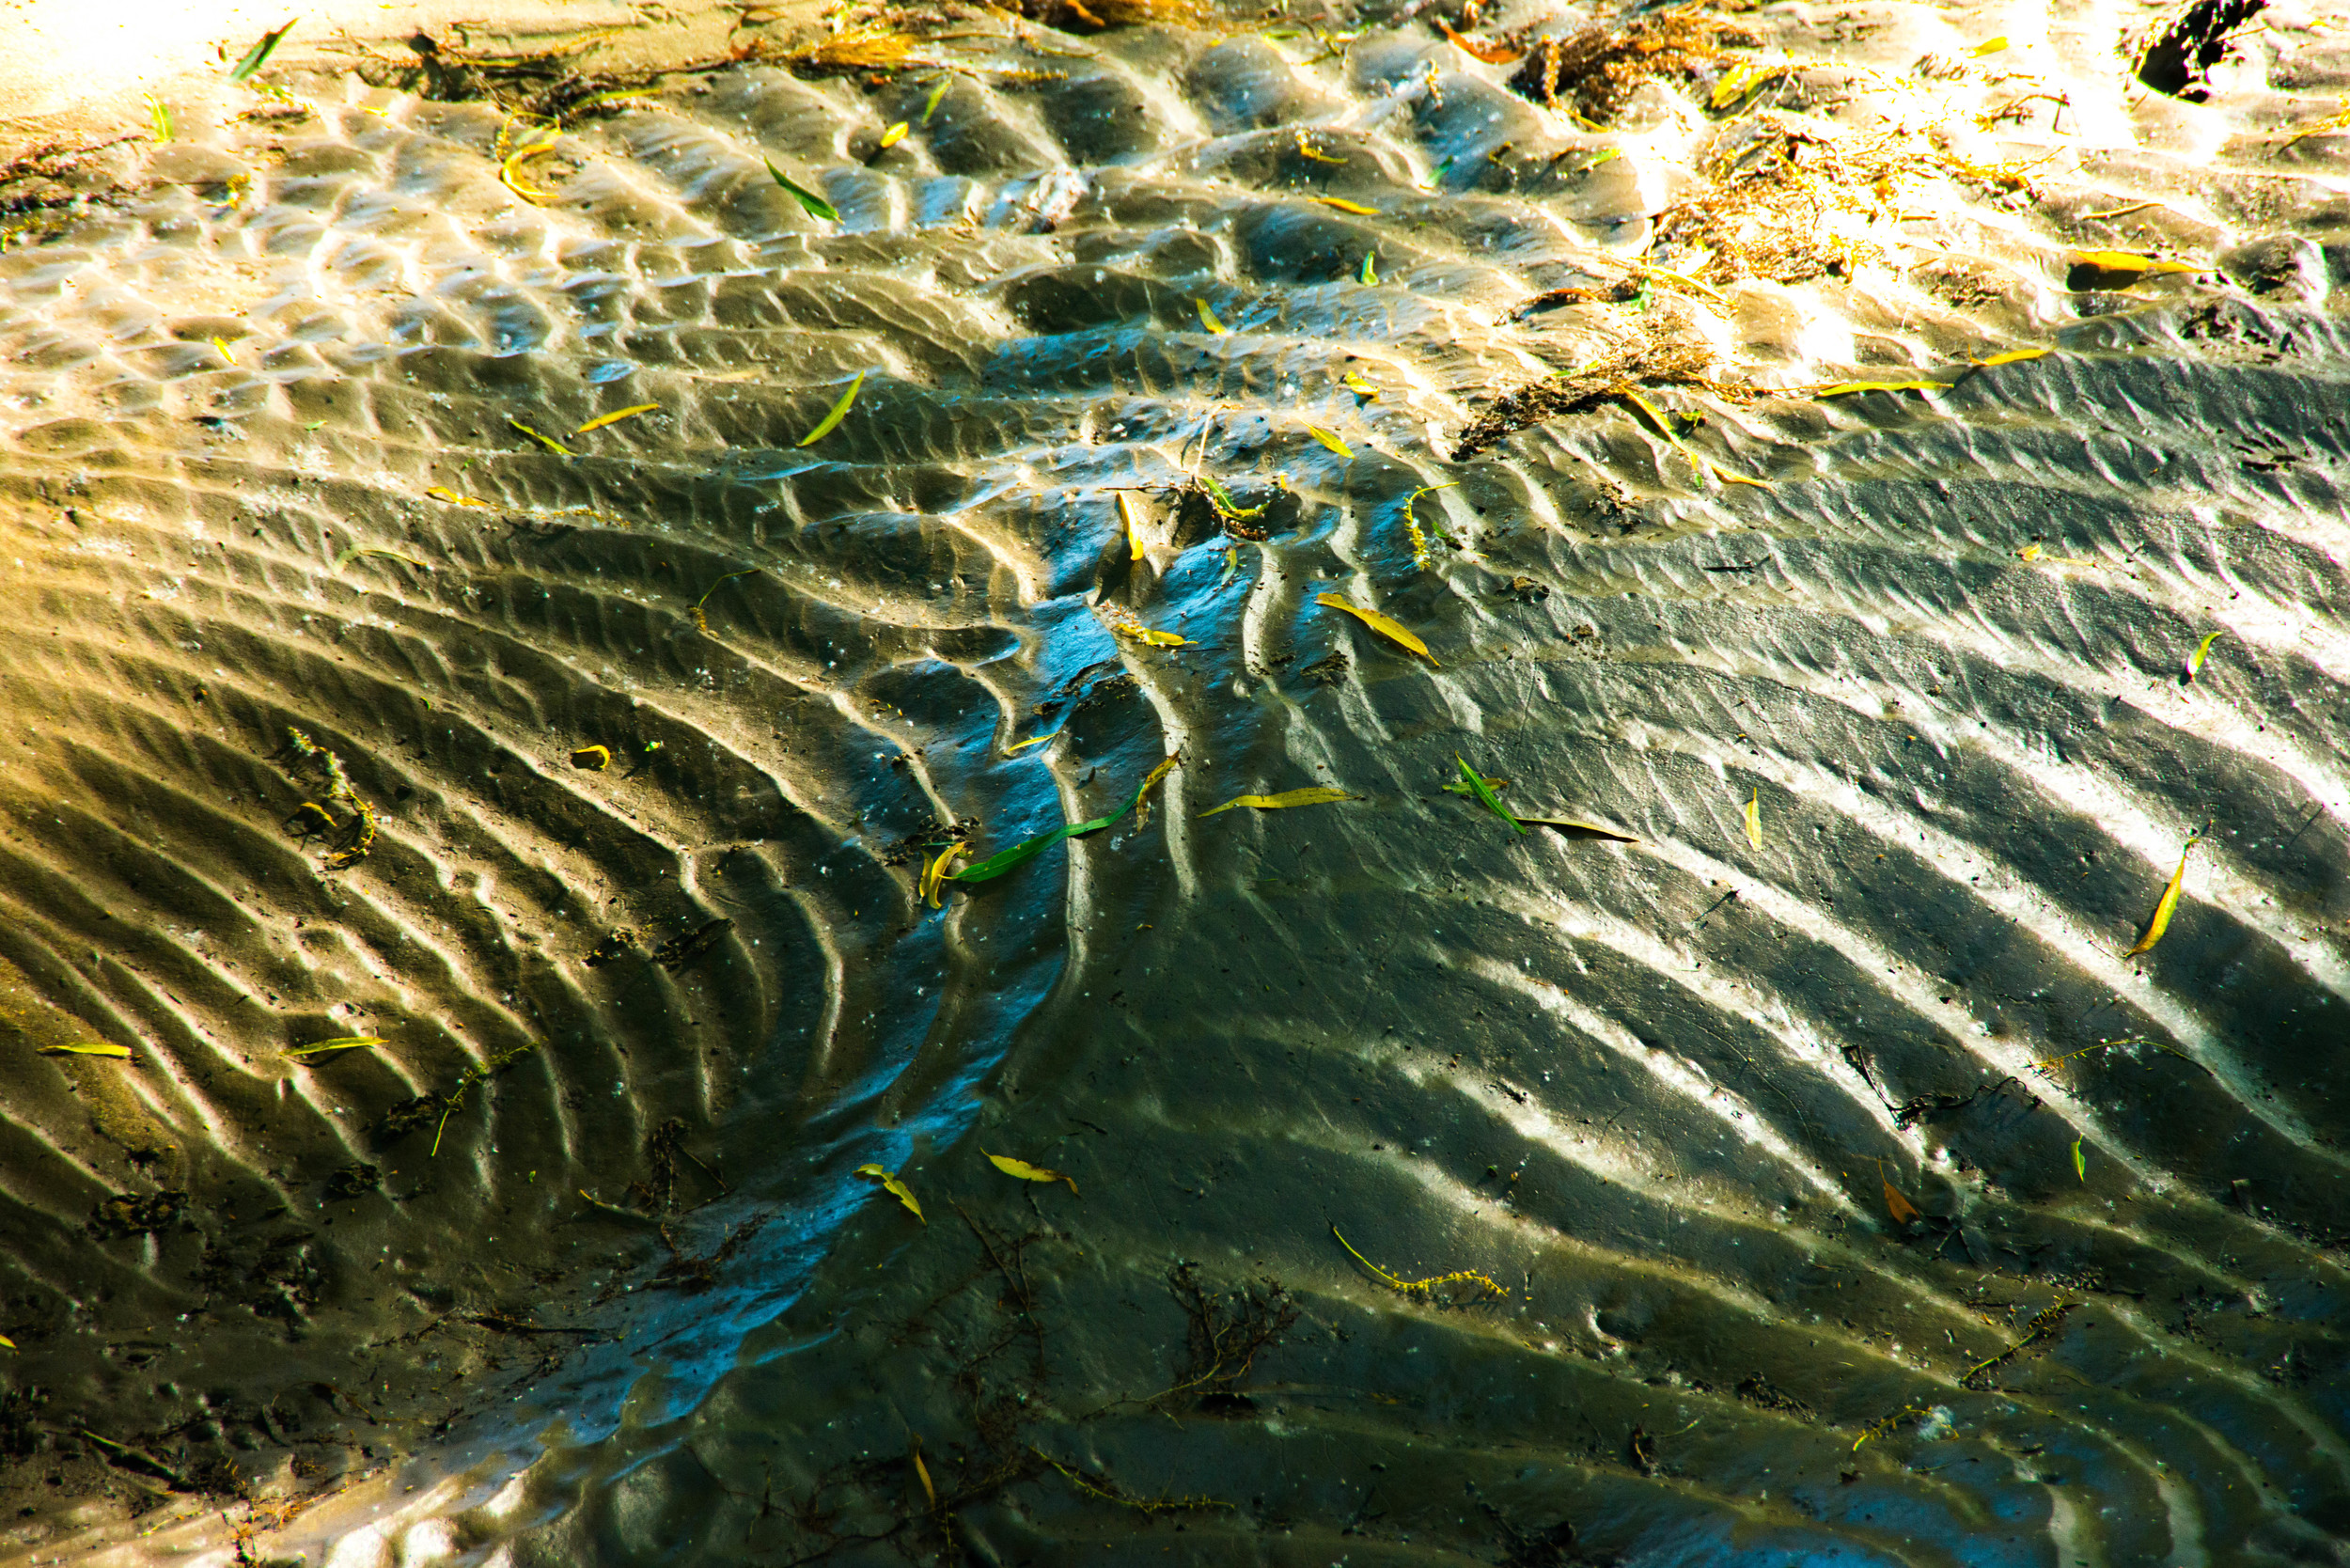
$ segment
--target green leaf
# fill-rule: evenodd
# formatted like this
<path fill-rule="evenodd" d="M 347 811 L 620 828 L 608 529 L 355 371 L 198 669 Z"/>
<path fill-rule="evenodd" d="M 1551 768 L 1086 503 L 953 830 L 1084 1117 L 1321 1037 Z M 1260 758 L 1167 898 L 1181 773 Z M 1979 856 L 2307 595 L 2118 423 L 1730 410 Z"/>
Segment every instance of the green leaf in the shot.
<path fill-rule="evenodd" d="M 386 1043 L 380 1037 L 343 1037 L 321 1042 L 286 1051 L 289 1057 L 299 1059 L 353 1049 L 371 1047 Z"/>
<path fill-rule="evenodd" d="M 1522 836 L 1529 830 L 1503 807 L 1491 788 L 1480 775 L 1456 754 L 1456 762 L 1464 778 L 1481 804 L 1490 811 L 1509 824 Z"/>
<path fill-rule="evenodd" d="M 1144 779 L 1136 792 L 1116 811 L 1089 821 L 1066 825 L 1030 838 L 943 879 L 964 882 L 986 881 L 1006 873 L 1064 839 L 1088 835 L 1116 823 L 1138 804 L 1146 792 L 1167 773 L 1168 764 L 1163 764 Z"/>
<path fill-rule="evenodd" d="M 824 197 L 794 182 L 787 177 L 769 159 L 766 165 L 776 183 L 791 194 L 810 215 L 826 222 L 839 222 L 839 212 Z"/>
<path fill-rule="evenodd" d="M 846 391 L 823 419 L 807 435 L 797 444 L 803 447 L 812 445 L 837 428 L 846 416 L 868 372 L 860 371 L 851 384 Z"/>
<path fill-rule="evenodd" d="M 229 81 L 240 83 L 246 81 L 262 68 L 281 41 L 300 18 L 296 18 L 262 37 L 238 62 L 229 74 Z"/>
<path fill-rule="evenodd" d="M 1375 286 L 1378 282 L 1375 262 L 1375 253 L 1367 252 L 1363 259 L 1358 277 L 1359 282 L 1365 286 Z"/>

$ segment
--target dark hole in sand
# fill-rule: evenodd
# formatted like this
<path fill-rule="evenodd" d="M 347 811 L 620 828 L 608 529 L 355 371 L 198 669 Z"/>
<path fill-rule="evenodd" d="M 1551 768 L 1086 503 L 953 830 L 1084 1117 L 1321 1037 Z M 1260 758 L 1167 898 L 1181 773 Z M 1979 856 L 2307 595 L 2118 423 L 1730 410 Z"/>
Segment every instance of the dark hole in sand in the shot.
<path fill-rule="evenodd" d="M 2137 68 L 2137 78 L 2154 90 L 2198 104 L 2210 99 L 2209 71 L 2224 55 L 2232 33 L 2265 8 L 2266 0 L 2199 0 L 2154 35 Z"/>

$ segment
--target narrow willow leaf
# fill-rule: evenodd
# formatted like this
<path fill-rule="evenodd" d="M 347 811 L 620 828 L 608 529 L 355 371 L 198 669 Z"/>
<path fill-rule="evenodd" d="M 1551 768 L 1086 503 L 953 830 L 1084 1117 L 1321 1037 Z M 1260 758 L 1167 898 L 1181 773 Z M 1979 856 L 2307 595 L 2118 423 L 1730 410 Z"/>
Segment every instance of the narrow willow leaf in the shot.
<path fill-rule="evenodd" d="M 1301 130 L 1295 133 L 1296 144 L 1301 154 L 1310 161 L 1332 165 L 1343 165 L 1347 160 L 1342 156 L 1333 156 L 1323 152 L 1310 144 L 1305 132 Z"/>
<path fill-rule="evenodd" d="M 840 398 L 820 423 L 797 443 L 799 447 L 806 447 L 820 440 L 839 425 L 846 416 L 859 391 L 868 372 L 860 371 Z"/>
<path fill-rule="evenodd" d="M 1206 330 L 1213 334 L 1226 334 L 1228 330 L 1219 320 L 1204 299 L 1196 297 L 1195 304 L 1200 320 Z"/>
<path fill-rule="evenodd" d="M 922 124 L 928 125 L 941 104 L 951 83 L 951 75 L 941 78 L 927 98 L 920 120 Z"/>
<path fill-rule="evenodd" d="M 1353 215 L 1380 215 L 1380 209 L 1351 201 L 1344 198 L 1324 196 L 1310 198 L 1318 203 Z"/>
<path fill-rule="evenodd" d="M 174 139 L 174 129 L 172 118 L 166 106 L 151 93 L 144 96 L 149 118 L 152 137 L 159 146 L 170 144 Z"/>
<path fill-rule="evenodd" d="M 1011 870 L 1063 839 L 1084 836 L 1112 825 L 1138 805 L 1145 792 L 1161 779 L 1180 757 L 1180 752 L 1158 766 L 1115 811 L 1089 821 L 1067 825 L 1037 835 L 970 867 L 946 876 L 943 880 L 972 882 L 990 880 Z"/>
<path fill-rule="evenodd" d="M 1357 798 L 1342 789 L 1329 786 L 1314 786 L 1289 791 L 1271 795 L 1252 793 L 1241 795 L 1199 814 L 1202 819 L 1241 807 L 1262 810 L 1288 808 L 1331 803 Z"/>
<path fill-rule="evenodd" d="M 428 488 L 424 493 L 430 497 L 441 500 L 449 504 L 467 507 L 489 509 L 489 503 L 456 492 L 446 487 L 435 485 Z"/>
<path fill-rule="evenodd" d="M 767 160 L 766 166 L 776 183 L 794 197 L 808 214 L 825 222 L 837 222 L 840 219 L 838 210 L 822 196 L 792 181 L 775 165 L 772 160 Z"/>
<path fill-rule="evenodd" d="M 1883 1193 L 1889 1215 L 1897 1224 L 1906 1225 L 1922 1217 L 1921 1212 L 1895 1187 L 1884 1174 L 1881 1167 L 1880 1171 Z"/>
<path fill-rule="evenodd" d="M 1220 515 L 1227 519 L 1247 520 L 1262 515 L 1269 508 L 1270 502 L 1261 503 L 1254 508 L 1242 508 L 1229 490 L 1212 475 L 1201 473 L 1198 478 L 1199 485 Z"/>
<path fill-rule="evenodd" d="M 380 557 L 400 561 L 421 570 L 432 570 L 429 563 L 400 552 L 386 548 L 368 546 L 354 546 L 340 553 L 334 563 L 335 569 L 339 571 L 355 559 L 366 557 Z"/>
<path fill-rule="evenodd" d="M 1841 383 L 1816 389 L 1810 395 L 1816 398 L 1825 398 L 1870 392 L 1887 392 L 1947 390 L 1950 384 L 1925 379 L 1891 382 L 1859 381 Z"/>
<path fill-rule="evenodd" d="M 960 842 L 950 843 L 926 863 L 920 879 L 919 895 L 931 908 L 941 908 L 940 891 L 947 864 L 956 855 L 962 852 L 963 847 Z"/>
<path fill-rule="evenodd" d="M 893 124 L 885 131 L 879 142 L 879 148 L 884 150 L 893 147 L 909 133 L 910 128 L 908 122 L 901 121 Z"/>
<path fill-rule="evenodd" d="M 1701 480 L 1712 477 L 1715 471 L 1710 463 L 1702 461 L 1686 446 L 1668 416 L 1636 391 L 1625 388 L 1621 395 L 1647 416 L 1653 426 L 1671 445 L 1698 474 Z"/>
<path fill-rule="evenodd" d="M 1025 1181 L 1048 1184 L 1058 1182 L 1068 1184 L 1073 1195 L 1081 1196 L 1074 1181 L 1064 1173 L 1040 1167 L 1016 1158 L 990 1153 L 982 1150 L 987 1159 L 998 1169 L 1010 1176 Z"/>
<path fill-rule="evenodd" d="M 2046 355 L 2050 351 L 2045 348 L 2027 348 L 2009 351 L 1973 361 L 1976 366 L 1982 368 L 1990 368 L 2029 361 Z"/>
<path fill-rule="evenodd" d="M 232 68 L 228 79 L 232 82 L 241 83 L 249 79 L 264 66 L 284 38 L 299 21 L 299 17 L 264 35 Z"/>
<path fill-rule="evenodd" d="M 2077 1138 L 2072 1141 L 2071 1149 L 2072 1162 L 2077 1177 L 2083 1185 L 2086 1182 L 2083 1140 Z"/>
<path fill-rule="evenodd" d="M 14 1341 L 4 1335 L 0 1335 L 0 1348 L 4 1348 L 11 1353 L 18 1353 L 18 1348 Z"/>
<path fill-rule="evenodd" d="M 2192 274 L 2204 270 L 2193 265 L 2130 252 L 2107 250 L 2084 250 L 2073 252 L 2072 259 L 2075 266 L 2090 268 L 2102 273 L 2147 275 L 2170 274 Z"/>
<path fill-rule="evenodd" d="M 1514 819 L 1520 823 L 1548 827 L 1568 838 L 1604 840 L 1629 843 L 1642 842 L 1637 837 L 1599 824 L 1570 819 L 1517 814 Z"/>
<path fill-rule="evenodd" d="M 1502 806 L 1490 784 L 1456 753 L 1456 762 L 1463 778 L 1480 804 L 1490 812 L 1510 825 L 1522 837 L 1529 831 Z"/>
<path fill-rule="evenodd" d="M 1416 502 L 1421 495 L 1458 486 L 1456 481 L 1449 481 L 1442 484 L 1416 489 L 1406 499 L 1403 509 L 1403 518 L 1413 545 L 1415 565 L 1424 571 L 1431 564 L 1427 538 L 1415 514 Z"/>
<path fill-rule="evenodd" d="M 505 421 L 513 429 L 556 454 L 569 458 L 574 455 L 569 447 L 554 438 L 509 416 Z"/>
<path fill-rule="evenodd" d="M 1013 744 L 1005 749 L 1004 755 L 1009 756 L 1016 754 L 1032 746 L 1042 744 L 1059 731 L 1055 730 Z"/>
<path fill-rule="evenodd" d="M 1421 639 L 1398 622 L 1379 612 L 1356 606 L 1338 593 L 1324 593 L 1317 596 L 1316 604 L 1338 609 L 1355 617 L 1374 631 L 1441 667 Z"/>
<path fill-rule="evenodd" d="M 1158 784 L 1168 775 L 1181 760 L 1181 749 L 1166 758 L 1147 775 L 1136 793 L 1134 804 L 1137 831 L 1147 824 L 1150 808 L 1147 798 L 1150 791 Z"/>
<path fill-rule="evenodd" d="M 1759 805 L 1759 789 L 1753 792 L 1745 809 L 1745 823 L 1747 834 L 1754 849 L 1759 853 L 1762 847 L 1762 834 Z"/>
<path fill-rule="evenodd" d="M 385 1043 L 382 1037 L 342 1037 L 288 1050 L 286 1054 L 290 1058 L 301 1059 L 354 1049 L 372 1047 Z"/>
<path fill-rule="evenodd" d="M 1375 253 L 1368 252 L 1364 256 L 1358 276 L 1359 282 L 1366 286 L 1376 286 L 1378 282 L 1375 261 Z"/>
<path fill-rule="evenodd" d="M 2199 674 L 2215 642 L 2224 635 L 2224 631 L 2214 631 L 2204 636 L 2189 658 L 2186 665 L 2186 677 L 2191 681 Z"/>
<path fill-rule="evenodd" d="M 910 1452 L 911 1464 L 923 1489 L 930 1509 L 935 1513 L 939 1504 L 935 1488 L 919 1450 L 919 1441 L 917 1437 Z"/>
<path fill-rule="evenodd" d="M 658 409 L 658 403 L 646 403 L 626 408 L 595 417 L 576 429 L 574 434 L 584 434 Z"/>
<path fill-rule="evenodd" d="M 2195 840 L 2190 839 L 2183 852 L 2179 865 L 2163 892 L 2150 921 L 2138 942 L 2122 956 L 2126 958 L 2138 956 L 2149 950 L 2162 938 L 2173 916 L 2182 892 L 2184 873 Z"/>
<path fill-rule="evenodd" d="M 1336 434 L 1320 427 L 1308 425 L 1308 432 L 1322 445 L 1339 456 L 1351 460 L 1354 455 L 1349 446 Z"/>
<path fill-rule="evenodd" d="M 101 1043 L 78 1043 L 40 1047 L 39 1054 L 46 1056 L 72 1055 L 129 1059 L 133 1054 L 129 1048 L 118 1044 Z"/>
<path fill-rule="evenodd" d="M 1117 507 L 1129 542 L 1131 560 L 1142 560 L 1146 555 L 1141 530 L 1150 519 L 1147 504 L 1134 492 L 1121 490 L 1116 493 Z"/>
<path fill-rule="evenodd" d="M 878 1182 L 883 1188 L 897 1198 L 904 1207 L 926 1226 L 927 1220 L 916 1199 L 896 1173 L 888 1171 L 878 1164 L 869 1163 L 858 1167 L 854 1174 Z"/>

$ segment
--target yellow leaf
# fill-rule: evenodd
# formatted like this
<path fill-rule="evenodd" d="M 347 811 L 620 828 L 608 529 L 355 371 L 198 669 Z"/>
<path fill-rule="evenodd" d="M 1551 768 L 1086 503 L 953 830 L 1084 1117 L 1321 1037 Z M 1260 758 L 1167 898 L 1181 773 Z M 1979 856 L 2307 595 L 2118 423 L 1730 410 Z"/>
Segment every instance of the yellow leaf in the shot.
<path fill-rule="evenodd" d="M 1759 853 L 1762 848 L 1762 836 L 1759 804 L 1759 789 L 1753 792 L 1745 809 L 1746 831 L 1754 849 Z"/>
<path fill-rule="evenodd" d="M 229 365 L 237 364 L 232 346 L 224 337 L 214 337 L 209 340 Z"/>
<path fill-rule="evenodd" d="M 920 1455 L 918 1438 L 910 1451 L 912 1466 L 924 1491 L 929 1506 L 933 1512 L 937 1509 L 938 1501 L 934 1486 L 926 1466 Z"/>
<path fill-rule="evenodd" d="M 1897 1224 L 1906 1225 L 1922 1217 L 1921 1212 L 1895 1187 L 1884 1174 L 1880 1164 L 1881 1185 L 1888 1213 Z"/>
<path fill-rule="evenodd" d="M 940 890 L 943 883 L 945 867 L 953 856 L 962 852 L 964 846 L 959 841 L 949 844 L 926 864 L 920 879 L 919 896 L 932 908 L 941 908 Z"/>
<path fill-rule="evenodd" d="M 1381 210 L 1342 198 L 1325 196 L 1310 198 L 1317 202 L 1352 215 L 1379 215 Z"/>
<path fill-rule="evenodd" d="M 2085 1185 L 2086 1180 L 2083 1140 L 2077 1138 L 2072 1141 L 2071 1152 L 2073 1164 L 2079 1181 Z"/>
<path fill-rule="evenodd" d="M 1308 432 L 1327 448 L 1342 458 L 1351 459 L 1354 455 L 1348 445 L 1334 433 L 1319 427 L 1308 425 Z"/>
<path fill-rule="evenodd" d="M 1204 299 L 1196 297 L 1195 302 L 1199 317 L 1206 329 L 1213 334 L 1225 334 L 1228 330 L 1221 322 Z"/>
<path fill-rule="evenodd" d="M 379 1037 L 340 1037 L 289 1050 L 286 1054 L 290 1057 L 299 1059 L 353 1049 L 370 1047 L 384 1043 L 384 1040 Z"/>
<path fill-rule="evenodd" d="M 982 1150 L 991 1163 L 1008 1175 L 1026 1181 L 1049 1184 L 1056 1182 L 1067 1183 L 1073 1194 L 1080 1195 L 1074 1180 L 1063 1173 L 1043 1168 L 1011 1157 L 988 1153 Z"/>
<path fill-rule="evenodd" d="M 577 428 L 573 434 L 584 434 L 646 413 L 654 411 L 660 406 L 654 402 L 629 407 L 596 417 Z"/>
<path fill-rule="evenodd" d="M 1058 730 L 1055 730 L 1019 742 L 1006 748 L 1005 755 L 1010 756 L 1049 740 Z"/>
<path fill-rule="evenodd" d="M 1841 383 L 1815 389 L 1810 395 L 1816 398 L 1825 398 L 1869 392 L 1929 391 L 1948 389 L 1950 384 L 1925 380 L 1909 380 L 1893 382 L 1860 381 Z"/>
<path fill-rule="evenodd" d="M 805 447 L 812 445 L 838 427 L 846 416 L 859 391 L 868 372 L 861 370 L 854 379 L 845 392 L 820 423 L 798 442 L 798 446 Z"/>
<path fill-rule="evenodd" d="M 603 771 L 610 766 L 613 755 L 608 747 L 601 745 L 592 745 L 572 750 L 570 754 L 570 763 L 576 769 L 591 771 Z"/>
<path fill-rule="evenodd" d="M 1421 639 L 1398 622 L 1379 612 L 1356 606 L 1338 593 L 1326 592 L 1317 596 L 1316 604 L 1341 610 L 1360 619 L 1369 627 L 1441 667 Z"/>
<path fill-rule="evenodd" d="M 2009 46 L 2009 41 L 2005 36 L 1996 36 L 1974 46 L 1969 52 L 1970 57 L 1980 58 L 1994 54 L 2005 51 Z"/>
<path fill-rule="evenodd" d="M 425 493 L 428 496 L 459 506 L 488 509 L 490 504 L 476 498 L 462 494 L 445 487 L 436 485 L 428 488 Z"/>
<path fill-rule="evenodd" d="M 1148 505 L 1134 492 L 1121 490 L 1116 493 L 1117 507 L 1127 536 L 1133 560 L 1144 559 L 1145 550 L 1140 531 L 1149 520 Z"/>
<path fill-rule="evenodd" d="M 1347 389 L 1359 395 L 1376 400 L 1380 395 L 1376 387 L 1355 372 L 1348 372 L 1341 379 L 1341 383 Z"/>
<path fill-rule="evenodd" d="M 2163 936 L 2174 913 L 2182 892 L 2184 874 L 2195 839 L 2190 839 L 2183 851 L 2180 863 L 2165 889 L 2147 927 L 2137 944 L 2123 954 L 2125 958 L 2138 956 L 2151 949 Z"/>
<path fill-rule="evenodd" d="M 1150 808 L 1146 798 L 1150 791 L 1161 782 L 1181 760 L 1181 749 L 1168 756 L 1147 776 L 1138 788 L 1134 800 L 1137 830 L 1147 824 Z"/>
<path fill-rule="evenodd" d="M 1120 624 L 1115 629 L 1120 634 L 1153 647 L 1175 647 L 1197 646 L 1197 644 L 1176 633 L 1159 630 L 1134 624 Z"/>
<path fill-rule="evenodd" d="M 1301 154 L 1309 160 L 1327 165 L 1343 165 L 1347 160 L 1341 156 L 1331 156 L 1322 152 L 1309 143 L 1304 131 L 1300 130 L 1295 133 L 1297 146 Z"/>
<path fill-rule="evenodd" d="M 1203 818 L 1241 807 L 1247 807 L 1258 809 L 1278 809 L 1331 803 L 1356 798 L 1343 789 L 1327 786 L 1315 786 L 1293 790 L 1271 795 L 1250 793 L 1238 796 L 1199 815 Z"/>
<path fill-rule="evenodd" d="M 1721 483 L 1742 485 L 1756 488 L 1769 489 L 1774 488 L 1770 482 L 1727 471 L 1709 460 L 1707 465 L 1716 479 Z"/>
<path fill-rule="evenodd" d="M 2170 274 L 2195 274 L 2205 269 L 2185 263 L 2125 251 L 2084 250 L 2072 252 L 2067 287 L 2076 291 L 2108 288 L 2127 289 L 2145 276 Z"/>
<path fill-rule="evenodd" d="M 1551 827 L 1570 838 L 1591 839 L 1629 843 L 1642 842 L 1637 837 L 1602 825 L 1571 819 L 1528 815 L 1512 812 L 1513 819 L 1521 823 Z"/>
<path fill-rule="evenodd" d="M 118 1044 L 97 1043 L 78 1043 L 40 1047 L 39 1054 L 46 1056 L 73 1055 L 122 1058 L 130 1058 L 133 1054 L 129 1048 Z"/>
<path fill-rule="evenodd" d="M 2188 679 L 2192 680 L 2199 674 L 2215 642 L 2224 635 L 2224 631 L 2214 631 L 2203 637 L 2187 662 L 2186 670 Z"/>
<path fill-rule="evenodd" d="M 1782 72 L 1786 68 L 1779 64 L 1758 61 L 1740 62 L 1725 73 L 1713 91 L 1709 100 L 1709 107 L 1716 111 L 1726 109 L 1744 96 L 1747 90 L 1767 77 Z"/>
<path fill-rule="evenodd" d="M 879 142 L 880 149 L 886 149 L 894 146 L 908 134 L 910 128 L 908 122 L 901 121 L 893 124 L 885 131 Z"/>
<path fill-rule="evenodd" d="M 857 1168 L 855 1174 L 879 1183 L 883 1188 L 897 1198 L 907 1210 L 925 1225 L 927 1221 L 917 1201 L 910 1190 L 895 1174 L 873 1163 L 868 1163 Z"/>
<path fill-rule="evenodd" d="M 1973 361 L 1978 367 L 1989 368 L 2033 360 L 2047 354 L 2050 351 L 2045 348 L 2028 348 L 2009 351 Z"/>
<path fill-rule="evenodd" d="M 539 443 L 556 454 L 570 457 L 573 455 L 570 448 L 555 439 L 524 423 L 509 416 L 505 422 L 519 432 Z"/>
<path fill-rule="evenodd" d="M 4 1335 L 0 1335 L 0 1348 L 5 1348 L 12 1353 L 16 1352 L 18 1348 L 13 1341 Z"/>

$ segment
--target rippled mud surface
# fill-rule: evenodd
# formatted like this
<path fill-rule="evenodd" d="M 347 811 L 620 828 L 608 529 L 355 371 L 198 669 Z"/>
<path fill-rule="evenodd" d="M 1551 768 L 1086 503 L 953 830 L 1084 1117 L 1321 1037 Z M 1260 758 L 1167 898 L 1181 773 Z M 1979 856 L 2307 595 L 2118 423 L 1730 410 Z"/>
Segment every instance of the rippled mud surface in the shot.
<path fill-rule="evenodd" d="M 2195 107 L 2130 83 L 2131 13 L 1967 14 L 1892 6 L 1741 13 L 1745 57 L 1795 62 L 1716 108 L 1727 66 L 1639 86 L 1593 131 L 1413 22 L 1330 39 L 1165 25 L 1031 39 L 1002 70 L 814 81 L 760 63 L 672 78 L 518 171 L 498 107 L 306 78 L 306 117 L 181 113 L 185 140 L 93 154 L 1 258 L 7 426 L 0 955 L 5 1463 L 14 1551 L 397 1561 L 2157 1563 L 2339 1561 L 2350 1514 L 2343 1283 L 2349 357 L 2328 291 L 2350 272 L 2339 131 L 2292 139 L 2350 76 L 2336 45 L 2280 27 Z M 1740 118 L 1794 148 L 1913 133 L 1942 153 L 1781 220 L 1686 206 Z M 922 875 L 1118 809 L 1171 756 L 1140 812 L 929 902 Z M 1514 812 L 1606 827 L 1519 831 L 1457 790 L 1466 765 Z M 1346 801 L 1201 815 L 1231 798 L 1323 785 Z M 2187 262 L 2134 283 L 2078 259 L 2105 249 Z M 1391 617 L 1424 657 L 1321 600 Z M 823 222 L 769 177 L 768 163 L 838 210 Z"/>

